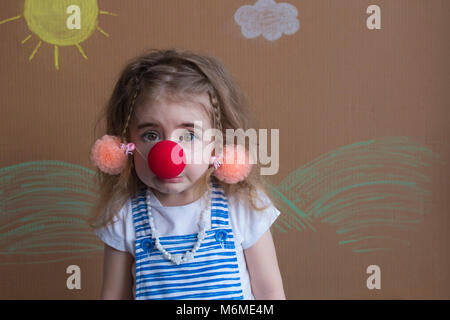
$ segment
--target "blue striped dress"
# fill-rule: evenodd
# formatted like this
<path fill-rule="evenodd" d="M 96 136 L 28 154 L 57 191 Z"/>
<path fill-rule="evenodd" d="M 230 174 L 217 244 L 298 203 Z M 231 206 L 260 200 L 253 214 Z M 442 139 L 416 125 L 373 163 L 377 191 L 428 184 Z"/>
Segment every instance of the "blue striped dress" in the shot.
<path fill-rule="evenodd" d="M 136 262 L 135 295 L 135 300 L 160 299 L 190 299 L 201 300 L 205 299 L 226 300 L 244 299 L 239 270 L 233 233 L 228 212 L 228 202 L 220 185 L 211 181 L 212 192 L 211 207 L 211 228 L 206 231 L 206 235 L 194 256 L 193 260 L 189 262 L 183 262 L 178 265 L 165 258 L 155 245 L 155 241 L 152 237 L 148 216 L 146 200 L 146 187 L 141 189 L 137 197 L 131 198 L 134 227 L 136 232 L 135 249 Z M 183 254 L 187 251 L 191 251 L 197 239 L 197 234 L 192 234 L 169 236 L 160 235 L 160 243 L 170 254 Z"/>

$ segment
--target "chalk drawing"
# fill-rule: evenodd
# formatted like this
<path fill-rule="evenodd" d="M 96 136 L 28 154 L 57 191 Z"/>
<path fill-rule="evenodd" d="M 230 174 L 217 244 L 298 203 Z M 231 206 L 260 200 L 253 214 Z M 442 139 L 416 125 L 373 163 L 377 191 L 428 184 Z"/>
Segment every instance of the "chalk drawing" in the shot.
<path fill-rule="evenodd" d="M 37 1 L 33 0 L 25 0 L 23 14 L 8 18 L 0 21 L 0 24 L 2 24 L 24 18 L 31 33 L 24 38 L 21 42 L 23 44 L 31 38 L 33 34 L 39 39 L 32 52 L 29 58 L 29 62 L 33 59 L 37 52 L 43 42 L 54 46 L 54 63 L 57 70 L 59 69 L 59 46 L 75 46 L 78 50 L 83 58 L 88 58 L 80 44 L 91 36 L 95 29 L 108 38 L 110 36 L 102 28 L 98 26 L 98 14 L 117 16 L 117 14 L 102 10 L 99 10 L 97 0 L 41 0 Z M 79 28 L 69 28 L 70 25 L 71 11 L 73 15 L 79 14 L 78 24 Z M 75 8 L 79 8 L 79 10 L 70 11 Z"/>
<path fill-rule="evenodd" d="M 413 236 L 412 231 L 417 231 L 425 215 L 430 212 L 431 200 L 431 184 L 426 168 L 438 163 L 439 155 L 412 141 L 407 137 L 385 137 L 378 139 L 358 142 L 327 153 L 292 172 L 277 186 L 271 186 L 271 194 L 283 203 L 283 207 L 279 208 L 282 213 L 274 226 L 283 233 L 290 229 L 318 232 L 323 223 L 335 228 L 341 238 L 339 245 L 349 247 L 355 253 L 393 250 L 410 245 L 409 239 Z"/>
<path fill-rule="evenodd" d="M 338 236 L 342 238 L 337 245 L 359 253 L 400 249 L 410 245 L 410 239 L 419 228 L 425 215 L 430 211 L 431 192 L 430 179 L 425 169 L 437 163 L 438 155 L 405 137 L 386 137 L 378 139 L 363 141 L 339 148 L 323 155 L 292 172 L 277 186 L 270 186 L 270 193 L 281 201 L 281 214 L 273 226 L 280 231 L 319 232 L 324 224 L 332 226 Z M 93 233 L 85 222 L 90 210 L 98 199 L 98 190 L 94 182 L 95 172 L 83 167 L 59 161 L 33 161 L 0 169 L 0 265 L 17 263 L 34 264 L 70 260 L 103 251 L 103 244 Z"/>
<path fill-rule="evenodd" d="M 258 0 L 253 6 L 249 5 L 245 5 L 239 8 L 235 13 L 234 18 L 237 24 L 241 26 L 241 31 L 244 37 L 251 39 L 259 36 L 260 35 L 271 41 L 279 39 L 283 33 L 287 35 L 292 35 L 298 31 L 300 24 L 297 18 L 298 14 L 296 7 L 288 3 L 278 3 L 273 0 Z"/>
<path fill-rule="evenodd" d="M 93 205 L 98 198 L 98 191 L 95 187 L 94 178 L 95 172 L 80 166 L 58 161 L 36 161 L 19 164 L 0 169 L 0 265 L 11 264 L 17 260 L 24 264 L 35 264 L 62 261 L 86 256 L 87 253 L 103 251 L 103 246 L 89 228 L 86 220 Z"/>

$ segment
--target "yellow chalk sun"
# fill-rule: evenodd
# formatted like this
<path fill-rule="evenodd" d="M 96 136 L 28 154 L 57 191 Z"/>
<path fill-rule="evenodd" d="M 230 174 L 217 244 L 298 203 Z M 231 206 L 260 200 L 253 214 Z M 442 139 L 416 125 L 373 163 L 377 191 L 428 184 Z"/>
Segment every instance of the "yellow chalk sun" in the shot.
<path fill-rule="evenodd" d="M 44 42 L 54 46 L 54 52 L 55 68 L 59 70 L 58 51 L 60 46 L 76 46 L 84 59 L 88 59 L 80 44 L 88 38 L 96 30 L 108 38 L 110 36 L 105 31 L 98 26 L 98 14 L 117 16 L 117 14 L 101 10 L 99 10 L 97 0 L 25 0 L 24 9 L 23 14 L 0 21 L 1 24 L 19 19 L 23 17 L 27 23 L 28 27 L 32 34 L 28 35 L 22 42 L 22 45 L 31 38 L 33 33 L 40 39 L 29 57 L 30 62 L 37 52 L 43 41 Z"/>

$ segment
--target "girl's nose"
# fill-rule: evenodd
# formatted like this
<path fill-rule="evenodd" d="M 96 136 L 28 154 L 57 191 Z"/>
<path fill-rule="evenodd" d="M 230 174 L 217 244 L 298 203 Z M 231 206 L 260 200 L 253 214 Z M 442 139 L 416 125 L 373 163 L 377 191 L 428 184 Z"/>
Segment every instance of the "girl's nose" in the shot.
<path fill-rule="evenodd" d="M 164 179 L 168 179 L 173 178 L 177 176 L 184 170 L 186 163 L 186 159 L 184 151 L 180 144 L 170 140 L 164 140 L 159 142 L 153 146 L 148 154 L 148 158 L 147 159 L 149 168 L 154 174 L 160 178 Z"/>

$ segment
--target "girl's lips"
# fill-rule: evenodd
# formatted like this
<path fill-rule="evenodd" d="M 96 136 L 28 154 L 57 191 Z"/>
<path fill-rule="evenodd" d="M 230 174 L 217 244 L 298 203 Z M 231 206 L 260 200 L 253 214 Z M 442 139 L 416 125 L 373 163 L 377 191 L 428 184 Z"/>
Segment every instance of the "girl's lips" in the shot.
<path fill-rule="evenodd" d="M 181 182 L 183 180 L 183 176 L 179 177 L 178 177 L 167 179 L 165 179 L 157 177 L 157 179 L 163 182 L 170 183 L 174 183 Z"/>

